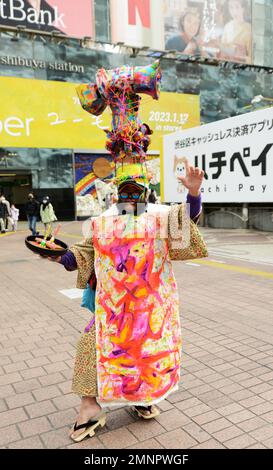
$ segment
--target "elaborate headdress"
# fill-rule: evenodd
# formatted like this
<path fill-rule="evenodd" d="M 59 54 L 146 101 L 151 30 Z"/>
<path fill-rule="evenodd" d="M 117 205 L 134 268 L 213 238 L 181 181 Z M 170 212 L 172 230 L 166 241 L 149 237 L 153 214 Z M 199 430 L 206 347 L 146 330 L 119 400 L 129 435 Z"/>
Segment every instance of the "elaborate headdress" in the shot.
<path fill-rule="evenodd" d="M 96 83 L 90 84 L 84 84 L 77 87 L 77 91 L 82 107 L 88 112 L 97 116 L 103 113 L 107 106 L 110 106 L 112 113 L 112 130 L 106 130 L 107 137 L 106 148 L 113 157 L 115 163 L 116 173 L 116 181 L 118 185 L 128 180 L 133 180 L 138 184 L 148 187 L 148 177 L 145 162 L 146 153 L 150 142 L 150 136 L 152 132 L 147 124 L 141 122 L 138 116 L 139 107 L 141 98 L 137 93 L 142 93 L 150 95 L 154 99 L 158 99 L 160 94 L 161 74 L 159 60 L 152 64 L 144 67 L 132 67 L 127 65 L 111 70 L 100 69 L 97 73 L 96 78 Z"/>

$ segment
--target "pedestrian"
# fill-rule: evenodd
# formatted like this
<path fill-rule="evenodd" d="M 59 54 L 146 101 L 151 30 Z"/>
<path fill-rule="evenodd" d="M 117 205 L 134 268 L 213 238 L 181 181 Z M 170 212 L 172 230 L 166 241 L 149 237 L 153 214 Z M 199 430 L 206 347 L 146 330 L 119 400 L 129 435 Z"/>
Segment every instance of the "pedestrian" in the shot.
<path fill-rule="evenodd" d="M 12 227 L 12 231 L 17 231 L 17 226 L 19 218 L 19 209 L 15 207 L 15 204 L 12 204 L 11 207 L 11 215 Z"/>
<path fill-rule="evenodd" d="M 36 199 L 32 192 L 28 196 L 28 201 L 25 206 L 25 210 L 28 221 L 30 231 L 31 231 L 33 236 L 35 236 L 39 234 L 36 230 L 36 226 L 39 215 L 39 203 Z"/>
<path fill-rule="evenodd" d="M 45 229 L 45 233 L 47 236 L 51 236 L 52 226 L 53 222 L 58 220 L 57 219 L 52 204 L 51 204 L 49 196 L 45 196 L 41 204 L 40 209 L 40 214 L 41 220 L 44 225 Z"/>
<path fill-rule="evenodd" d="M 114 131 L 109 135 L 115 146 L 117 142 L 115 131 L 120 122 L 126 122 L 115 150 L 115 178 L 119 202 L 91 221 L 92 230 L 83 242 L 73 245 L 66 254 L 55 260 L 69 271 L 78 270 L 77 287 L 95 292 L 89 299 L 90 310 L 95 310 L 78 343 L 71 390 L 81 397 L 80 411 L 69 437 L 78 442 L 88 436 L 93 436 L 98 426 L 104 426 L 106 419 L 102 407 L 128 405 L 143 419 L 151 419 L 160 414 L 156 404 L 178 389 L 181 358 L 181 336 L 177 285 L 174 276 L 169 253 L 173 254 L 172 259 L 189 259 L 184 250 L 189 251 L 192 258 L 207 256 L 206 248 L 197 234 L 194 223 L 201 213 L 201 187 L 204 175 L 203 171 L 189 166 L 183 182 L 189 193 L 187 202 L 192 205 L 191 218 L 195 220 L 185 224 L 191 243 L 188 248 L 184 246 L 184 232 L 177 237 L 178 225 L 184 226 L 184 218 L 187 214 L 186 204 L 171 206 L 148 204 L 148 193 L 149 185 L 147 171 L 144 161 L 146 140 L 144 136 L 137 140 L 138 149 L 130 153 L 130 145 L 138 135 L 135 131 L 139 126 L 137 115 L 133 115 L 129 127 L 127 113 L 132 97 L 130 91 L 132 76 L 129 72 L 127 87 L 118 85 L 113 99 L 120 95 L 120 120 L 113 120 Z M 104 99 L 111 100 L 112 88 L 105 85 L 104 89 L 108 91 Z M 177 249 L 169 248 L 169 242 L 174 237 Z M 199 239 L 199 246 L 193 255 L 192 245 Z M 161 75 L 158 69 L 155 83 L 158 88 Z M 125 79 L 122 68 L 123 84 Z M 125 150 L 129 154 L 124 158 Z"/>
<path fill-rule="evenodd" d="M 148 191 L 144 184 L 133 176 L 118 186 L 119 204 L 114 205 L 100 217 L 94 219 L 93 238 L 72 246 L 65 255 L 56 260 L 69 271 L 78 270 L 78 288 L 84 288 L 87 282 L 91 291 L 95 289 L 95 312 L 78 342 L 72 385 L 72 391 L 81 397 L 81 408 L 74 427 L 69 434 L 76 443 L 88 435 L 94 435 L 94 431 L 99 425 L 103 426 L 106 418 L 97 399 L 105 405 L 120 404 L 131 405 L 136 413 L 144 419 L 150 419 L 160 414 L 156 404 L 177 388 L 179 377 L 181 342 L 177 288 L 167 250 L 166 239 L 156 239 L 152 232 L 149 239 L 135 238 L 122 223 L 124 209 L 128 212 L 132 209 L 133 218 L 141 225 L 147 216 L 154 214 L 153 204 L 148 204 Z M 191 219 L 197 221 L 201 211 L 201 201 L 200 188 L 203 178 L 203 171 L 189 167 L 190 174 L 183 180 L 189 191 L 187 202 L 191 204 Z M 120 231 L 117 239 L 101 233 L 96 229 L 107 216 L 114 222 L 109 224 L 109 230 L 127 230 L 125 238 Z M 167 218 L 171 207 L 157 204 L 156 214 Z M 136 216 L 138 203 L 144 204 L 145 209 Z M 96 262 L 95 270 L 97 278 L 94 279 L 94 250 Z"/>
<path fill-rule="evenodd" d="M 6 215 L 4 222 L 5 226 L 5 231 L 8 231 L 8 227 L 9 221 L 11 224 L 11 217 L 10 202 L 6 199 L 4 195 L 2 195 L 1 198 L 2 203 L 6 205 L 6 210 L 7 208 Z"/>
<path fill-rule="evenodd" d="M 6 224 L 6 220 L 8 216 L 7 207 L 2 200 L 2 196 L 0 199 L 0 225 L 1 233 L 5 233 L 6 232 L 5 228 Z"/>

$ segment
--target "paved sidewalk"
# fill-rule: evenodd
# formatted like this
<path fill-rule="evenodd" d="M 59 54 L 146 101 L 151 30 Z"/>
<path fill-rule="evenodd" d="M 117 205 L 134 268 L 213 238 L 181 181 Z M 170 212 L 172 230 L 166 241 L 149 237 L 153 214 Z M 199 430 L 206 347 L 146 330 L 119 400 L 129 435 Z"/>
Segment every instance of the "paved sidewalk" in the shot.
<path fill-rule="evenodd" d="M 163 413 L 151 422 L 141 421 L 127 408 L 122 407 L 108 413 L 107 426 L 94 437 L 75 445 L 68 436 L 68 430 L 75 419 L 80 399 L 70 392 L 75 345 L 80 333 L 88 320 L 88 312 L 80 308 L 80 299 L 70 299 L 59 291 L 75 287 L 76 273 L 68 273 L 60 266 L 35 256 L 24 247 L 25 224 L 20 224 L 20 232 L 0 237 L 0 448 L 148 448 L 152 449 L 193 448 L 273 448 L 273 234 L 241 231 L 203 230 L 210 249 L 210 258 L 194 262 L 175 262 L 174 267 L 180 291 L 183 340 L 182 380 L 180 390 L 159 405 Z M 70 244 L 81 238 L 81 222 L 63 223 L 61 238 Z"/>

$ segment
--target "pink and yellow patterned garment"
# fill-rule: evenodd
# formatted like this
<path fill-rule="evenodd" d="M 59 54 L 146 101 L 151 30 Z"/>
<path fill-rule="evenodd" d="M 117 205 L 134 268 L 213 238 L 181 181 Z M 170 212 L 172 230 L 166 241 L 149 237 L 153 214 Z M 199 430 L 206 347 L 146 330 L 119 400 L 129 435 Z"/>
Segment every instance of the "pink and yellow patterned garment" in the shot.
<path fill-rule="evenodd" d="M 93 240 L 95 251 L 95 267 L 97 279 L 96 301 L 97 365 L 99 400 L 108 404 L 122 403 L 146 405 L 159 402 L 177 388 L 179 380 L 181 352 L 181 332 L 180 328 L 177 287 L 168 253 L 167 240 L 158 236 L 160 220 L 145 213 L 137 217 L 126 215 L 117 215 L 109 218 L 102 215 L 93 221 Z M 135 230 L 136 226 L 138 231 L 136 236 Z"/>

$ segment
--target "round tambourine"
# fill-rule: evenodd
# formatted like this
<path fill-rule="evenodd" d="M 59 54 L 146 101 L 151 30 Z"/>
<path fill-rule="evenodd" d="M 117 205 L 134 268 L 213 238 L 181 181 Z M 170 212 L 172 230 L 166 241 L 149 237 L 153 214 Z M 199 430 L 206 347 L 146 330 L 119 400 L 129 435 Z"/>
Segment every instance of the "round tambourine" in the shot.
<path fill-rule="evenodd" d="M 51 257 L 56 257 L 64 255 L 68 249 L 68 245 L 61 241 L 55 238 L 54 243 L 50 243 L 50 237 L 47 237 L 46 244 L 45 246 L 41 246 L 41 242 L 44 238 L 37 236 L 28 236 L 25 240 L 26 247 L 35 253 L 42 256 Z"/>

